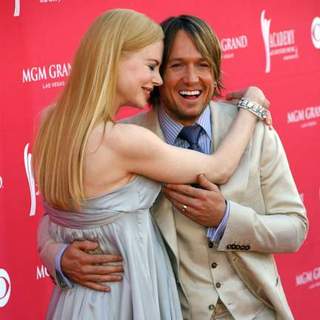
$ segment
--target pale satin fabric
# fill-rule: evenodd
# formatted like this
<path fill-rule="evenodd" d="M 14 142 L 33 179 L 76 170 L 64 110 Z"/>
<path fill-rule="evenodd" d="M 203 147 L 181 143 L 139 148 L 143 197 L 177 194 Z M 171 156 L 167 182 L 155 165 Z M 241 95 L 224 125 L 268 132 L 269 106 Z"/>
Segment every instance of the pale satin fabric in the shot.
<path fill-rule="evenodd" d="M 94 291 L 76 284 L 73 289 L 65 289 L 55 288 L 50 304 L 47 319 L 66 320 L 104 320 L 180 320 L 182 317 L 175 279 L 172 270 L 160 233 L 153 221 L 149 211 L 160 190 L 160 184 L 140 176 L 136 176 L 131 182 L 115 191 L 87 201 L 80 214 L 60 211 L 45 205 L 46 210 L 50 217 L 49 232 L 55 241 L 69 243 L 78 239 L 89 239 L 98 241 L 102 250 L 106 253 L 113 254 L 119 254 L 123 257 L 124 271 L 123 281 L 108 284 L 111 288 L 111 293 L 105 293 Z"/>

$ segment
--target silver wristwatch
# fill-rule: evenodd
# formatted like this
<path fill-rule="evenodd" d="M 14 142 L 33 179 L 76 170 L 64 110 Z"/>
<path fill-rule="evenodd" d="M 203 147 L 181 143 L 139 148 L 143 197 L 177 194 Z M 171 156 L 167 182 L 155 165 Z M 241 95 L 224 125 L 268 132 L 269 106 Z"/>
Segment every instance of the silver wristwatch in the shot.
<path fill-rule="evenodd" d="M 267 115 L 267 109 L 263 107 L 263 106 L 256 103 L 248 100 L 244 98 L 241 98 L 237 104 L 238 108 L 242 108 L 248 111 L 249 111 L 255 115 L 261 120 L 266 119 Z"/>

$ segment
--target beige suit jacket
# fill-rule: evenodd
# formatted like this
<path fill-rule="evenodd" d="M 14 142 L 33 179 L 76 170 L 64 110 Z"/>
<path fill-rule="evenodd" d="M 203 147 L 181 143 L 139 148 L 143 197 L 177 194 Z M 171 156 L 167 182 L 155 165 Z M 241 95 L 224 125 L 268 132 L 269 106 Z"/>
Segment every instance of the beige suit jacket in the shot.
<path fill-rule="evenodd" d="M 293 319 L 292 314 L 286 300 L 272 253 L 281 252 L 294 252 L 300 247 L 306 237 L 307 229 L 307 220 L 305 210 L 300 198 L 290 171 L 286 156 L 279 138 L 274 129 L 270 132 L 265 125 L 259 123 L 236 172 L 227 184 L 220 187 L 226 199 L 230 200 L 230 215 L 226 229 L 217 249 L 226 253 L 230 262 L 239 276 L 256 296 L 270 306 L 275 309 L 278 319 Z M 179 282 L 179 260 L 176 233 L 172 207 L 169 201 L 162 197 L 153 208 L 153 213 L 173 256 L 173 265 Z M 213 144 L 216 149 L 225 135 L 237 113 L 237 108 L 227 103 L 211 103 L 213 138 Z M 163 138 L 156 112 L 152 110 L 147 113 L 141 114 L 130 120 L 130 122 L 146 127 Z M 239 246 L 249 248 L 245 251 L 239 250 Z"/>
<path fill-rule="evenodd" d="M 297 191 L 280 139 L 274 130 L 269 131 L 263 123 L 258 123 L 254 135 L 245 152 L 238 168 L 227 184 L 220 187 L 226 199 L 230 200 L 230 214 L 226 229 L 217 249 L 225 252 L 231 265 L 252 293 L 266 304 L 275 310 L 278 319 L 293 319 L 291 312 L 286 299 L 272 253 L 281 252 L 293 252 L 299 249 L 306 236 L 308 224 L 304 207 Z M 174 216 L 170 202 L 163 197 L 159 198 L 152 211 L 167 243 L 174 270 L 176 274 L 178 287 L 182 293 L 182 299 L 187 299 L 180 284 L 179 275 L 179 259 Z M 231 105 L 219 102 L 215 102 L 210 105 L 212 117 L 213 143 L 215 150 L 228 130 L 237 113 L 237 108 Z M 60 244 L 55 244 L 49 236 L 47 230 L 48 217 L 43 217 L 39 228 L 38 239 L 39 251 L 42 259 L 51 274 L 54 275 L 54 257 L 60 248 Z M 160 128 L 156 111 L 152 110 L 141 114 L 126 121 L 148 128 L 163 139 L 163 135 Z M 245 252 L 238 248 L 247 248 Z"/>

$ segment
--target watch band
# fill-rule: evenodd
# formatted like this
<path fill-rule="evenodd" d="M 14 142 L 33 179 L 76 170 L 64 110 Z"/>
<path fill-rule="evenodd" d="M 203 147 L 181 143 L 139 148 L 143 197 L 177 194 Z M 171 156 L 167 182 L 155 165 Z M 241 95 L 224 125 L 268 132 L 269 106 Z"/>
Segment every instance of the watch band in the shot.
<path fill-rule="evenodd" d="M 251 101 L 244 98 L 241 98 L 237 104 L 238 108 L 242 108 L 252 113 L 257 116 L 260 120 L 266 119 L 267 115 L 267 109 L 263 107 L 263 106 Z"/>

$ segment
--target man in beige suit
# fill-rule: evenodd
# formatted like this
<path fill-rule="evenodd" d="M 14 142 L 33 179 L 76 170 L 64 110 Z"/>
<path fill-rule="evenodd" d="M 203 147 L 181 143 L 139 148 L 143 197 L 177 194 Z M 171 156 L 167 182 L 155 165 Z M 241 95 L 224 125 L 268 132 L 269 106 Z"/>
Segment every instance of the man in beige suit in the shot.
<path fill-rule="evenodd" d="M 202 320 L 217 319 L 294 319 L 284 294 L 272 253 L 281 252 L 294 252 L 299 249 L 305 238 L 307 230 L 307 218 L 288 165 L 285 153 L 276 132 L 259 123 L 236 172 L 228 183 L 219 188 L 200 175 L 198 186 L 168 185 L 153 208 L 153 214 L 164 237 L 177 279 L 184 319 Z M 230 104 L 210 101 L 221 90 L 220 69 L 221 52 L 217 38 L 205 22 L 193 16 L 180 16 L 166 20 L 162 25 L 166 38 L 162 72 L 164 84 L 152 97 L 153 109 L 129 120 L 150 129 L 168 142 L 183 147 L 191 147 L 191 143 L 180 136 L 179 132 L 185 126 L 201 126 L 197 142 L 202 152 L 211 152 L 217 147 L 230 126 L 237 112 L 237 108 Z M 40 254 L 49 271 L 60 285 L 67 281 L 65 277 L 97 290 L 107 290 L 101 281 L 121 281 L 121 265 L 96 265 L 100 263 L 119 261 L 121 257 L 104 255 L 92 256 L 83 251 L 96 248 L 96 244 L 88 241 L 74 243 L 68 247 L 53 242 L 46 231 L 48 220 L 44 217 L 39 228 L 39 248 Z"/>

